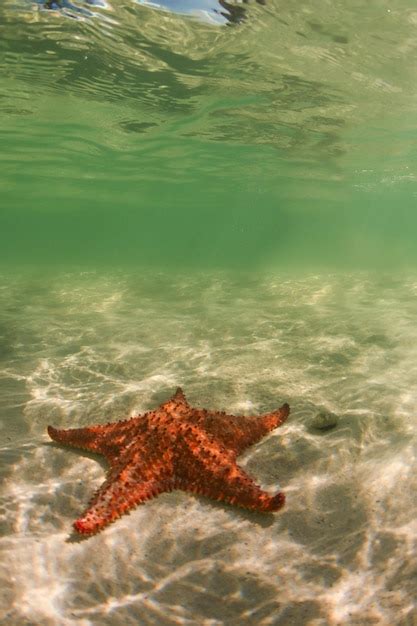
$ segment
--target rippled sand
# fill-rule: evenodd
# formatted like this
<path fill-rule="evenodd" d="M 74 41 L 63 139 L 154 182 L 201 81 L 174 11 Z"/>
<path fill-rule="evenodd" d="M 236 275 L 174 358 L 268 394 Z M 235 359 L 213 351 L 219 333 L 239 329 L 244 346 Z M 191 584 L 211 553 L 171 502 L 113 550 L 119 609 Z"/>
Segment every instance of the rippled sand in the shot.
<path fill-rule="evenodd" d="M 0 278 L 0 314 L 1 544 L 0 621 L 5 624 L 67 625 L 154 624 L 366 625 L 371 624 L 411 626 L 416 623 L 417 524 L 416 519 L 417 451 L 417 278 L 365 274 L 232 276 L 223 273 L 189 276 L 78 273 L 46 276 L 22 274 Z M 46 424 L 67 427 L 114 420 L 147 410 L 166 398 L 180 384 L 192 404 L 238 413 L 267 411 L 288 400 L 292 409 L 289 421 L 239 459 L 242 465 L 267 489 L 286 492 L 287 502 L 282 512 L 274 515 L 255 514 L 179 492 L 164 495 L 140 507 L 95 537 L 78 541 L 71 535 L 71 525 L 105 475 L 105 462 L 48 443 Z M 313 427 L 318 411 L 331 411 L 338 419 L 335 427 L 324 432 Z"/>

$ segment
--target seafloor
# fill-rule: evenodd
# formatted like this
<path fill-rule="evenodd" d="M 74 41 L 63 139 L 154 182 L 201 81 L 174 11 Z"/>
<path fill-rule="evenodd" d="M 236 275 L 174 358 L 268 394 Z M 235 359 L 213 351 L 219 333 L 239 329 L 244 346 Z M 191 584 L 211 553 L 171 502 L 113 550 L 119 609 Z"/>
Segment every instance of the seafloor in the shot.
<path fill-rule="evenodd" d="M 0 317 L 1 539 L 0 622 L 9 625 L 222 625 L 416 625 L 417 572 L 417 416 L 417 277 L 359 274 L 317 275 L 201 275 L 62 273 L 56 276 L 24 273 L 0 277 Z M 166 398 L 180 384 L 193 404 L 245 414 L 270 410 L 288 400 L 292 410 L 289 421 L 241 457 L 241 463 L 266 489 L 285 492 L 288 500 L 282 512 L 272 515 L 255 514 L 179 492 L 166 494 L 138 508 L 97 536 L 77 542 L 71 535 L 71 522 L 77 517 L 104 476 L 105 466 L 93 458 L 49 444 L 45 426 L 71 427 L 117 419 L 149 409 Z M 314 428 L 314 418 L 320 410 L 335 414 L 338 424 L 327 431 Z"/>

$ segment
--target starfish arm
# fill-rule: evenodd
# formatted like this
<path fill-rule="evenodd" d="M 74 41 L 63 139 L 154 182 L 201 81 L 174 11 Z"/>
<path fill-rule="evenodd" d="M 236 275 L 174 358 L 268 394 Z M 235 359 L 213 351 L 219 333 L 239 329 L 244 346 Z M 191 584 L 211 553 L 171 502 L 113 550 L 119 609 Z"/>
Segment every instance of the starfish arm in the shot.
<path fill-rule="evenodd" d="M 137 505 L 155 497 L 163 492 L 172 491 L 172 471 L 171 456 L 169 452 L 165 452 L 158 458 L 150 458 L 150 454 L 146 455 L 135 452 L 127 456 L 121 469 L 120 466 L 111 470 L 107 479 L 95 494 L 89 505 L 80 518 L 75 521 L 73 525 L 76 531 L 81 534 L 90 535 L 95 534 Z"/>
<path fill-rule="evenodd" d="M 190 407 L 188 403 L 184 393 L 181 387 L 178 387 L 176 391 L 172 397 L 161 405 L 160 406 L 157 411 L 164 411 L 174 415 L 184 411 L 190 409 Z"/>
<path fill-rule="evenodd" d="M 286 403 L 275 411 L 258 416 L 237 416 L 231 415 L 221 412 L 210 412 L 203 410 L 198 411 L 198 422 L 227 448 L 233 449 L 237 455 L 250 446 L 262 439 L 266 434 L 279 426 L 286 421 L 290 411 L 290 406 Z"/>
<path fill-rule="evenodd" d="M 48 433 L 52 440 L 58 443 L 72 447 L 88 450 L 92 452 L 101 453 L 101 445 L 106 433 L 106 426 L 97 425 L 83 428 L 67 429 L 57 429 L 51 426 L 47 426 Z"/>
<path fill-rule="evenodd" d="M 222 501 L 249 509 L 265 512 L 279 510 L 285 502 L 285 496 L 281 491 L 272 496 L 260 488 L 236 463 L 234 452 L 227 449 L 211 435 L 203 432 L 197 427 L 188 427 L 183 434 L 180 455 L 182 465 L 175 470 L 175 488 L 193 492 L 217 500 Z"/>
<path fill-rule="evenodd" d="M 48 425 L 48 433 L 52 440 L 63 445 L 86 450 L 95 453 L 104 455 L 112 465 L 115 462 L 122 448 L 126 445 L 126 441 L 133 432 L 138 437 L 147 428 L 147 420 L 140 417 L 132 419 L 104 425 L 96 425 L 82 428 L 70 429 L 57 429 Z"/>

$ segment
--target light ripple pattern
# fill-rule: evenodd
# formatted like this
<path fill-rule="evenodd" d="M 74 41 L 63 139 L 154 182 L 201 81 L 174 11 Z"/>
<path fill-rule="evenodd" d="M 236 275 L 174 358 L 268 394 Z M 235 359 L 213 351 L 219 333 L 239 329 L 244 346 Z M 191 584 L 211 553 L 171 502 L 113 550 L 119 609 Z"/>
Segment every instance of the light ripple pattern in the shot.
<path fill-rule="evenodd" d="M 1 474 L 0 545 L 2 563 L 0 587 L 0 623 L 72 626 L 154 624 L 256 625 L 407 625 L 415 623 L 417 448 L 416 400 L 417 396 L 417 279 L 413 276 L 357 274 L 313 275 L 234 275 L 223 273 L 172 275 L 162 273 L 100 274 L 95 272 L 37 275 L 23 272 L 0 279 L 0 382 Z M 238 413 L 267 411 L 288 400 L 293 411 L 287 424 L 247 452 L 239 461 L 266 489 L 286 491 L 286 507 L 277 515 L 255 514 L 179 492 L 165 494 L 137 508 L 95 537 L 78 541 L 70 535 L 71 524 L 103 479 L 106 463 L 47 443 L 46 424 L 69 427 L 120 419 L 147 410 L 166 398 L 178 384 L 183 386 L 192 404 Z M 313 427 L 318 411 L 332 412 L 338 423 L 326 432 Z"/>

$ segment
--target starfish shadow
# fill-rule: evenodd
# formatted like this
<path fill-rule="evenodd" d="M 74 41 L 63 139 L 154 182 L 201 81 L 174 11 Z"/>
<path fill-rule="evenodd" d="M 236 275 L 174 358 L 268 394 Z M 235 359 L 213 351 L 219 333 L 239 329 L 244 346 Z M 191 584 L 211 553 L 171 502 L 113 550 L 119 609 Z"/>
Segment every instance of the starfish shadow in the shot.
<path fill-rule="evenodd" d="M 212 500 L 203 496 L 194 496 L 209 506 L 220 509 L 233 515 L 234 518 L 238 518 L 242 521 L 247 521 L 264 528 L 272 526 L 277 521 L 277 514 L 266 512 L 258 512 L 253 510 L 236 507 L 230 504 Z"/>
<path fill-rule="evenodd" d="M 89 539 L 93 538 L 93 535 L 84 535 L 77 533 L 74 531 L 69 534 L 65 540 L 65 543 L 72 544 L 79 544 Z"/>

